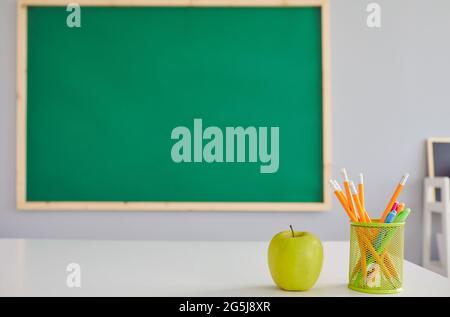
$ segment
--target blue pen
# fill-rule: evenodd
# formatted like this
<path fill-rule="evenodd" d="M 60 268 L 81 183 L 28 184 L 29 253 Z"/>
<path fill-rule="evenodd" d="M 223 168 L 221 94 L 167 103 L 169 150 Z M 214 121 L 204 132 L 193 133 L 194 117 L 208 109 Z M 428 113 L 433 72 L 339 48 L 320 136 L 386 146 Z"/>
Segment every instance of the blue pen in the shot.
<path fill-rule="evenodd" d="M 397 211 L 396 210 L 392 210 L 387 216 L 385 220 L 385 223 L 392 223 L 395 218 L 397 214 Z"/>

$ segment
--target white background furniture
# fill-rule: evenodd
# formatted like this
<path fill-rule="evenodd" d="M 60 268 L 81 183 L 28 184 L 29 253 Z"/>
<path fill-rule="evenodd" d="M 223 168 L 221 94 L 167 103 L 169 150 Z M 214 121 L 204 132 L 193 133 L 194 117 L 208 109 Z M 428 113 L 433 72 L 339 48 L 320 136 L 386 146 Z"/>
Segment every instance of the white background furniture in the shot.
<path fill-rule="evenodd" d="M 89 241 L 67 240 L 0 240 L 0 296 L 197 296 L 381 296 L 360 293 L 347 289 L 347 283 L 349 248 L 348 242 L 324 242 L 324 263 L 321 275 L 314 288 L 306 292 L 284 292 L 274 286 L 269 273 L 267 263 L 267 242 L 159 242 L 137 241 Z M 409 262 L 405 261 L 404 270 L 404 292 L 394 295 L 380 295 L 383 296 L 450 296 L 450 280 Z M 66 266 L 73 261 L 81 266 L 81 288 L 69 288 L 66 284 L 67 273 Z"/>
<path fill-rule="evenodd" d="M 429 177 L 424 180 L 424 191 L 423 236 L 423 257 L 422 262 L 424 267 L 444 276 L 449 276 L 450 270 L 450 184 L 450 179 L 447 177 Z M 440 234 L 433 232 L 432 219 L 433 213 L 441 215 L 440 224 Z M 433 260 L 432 255 L 432 242 L 435 238 L 439 256 L 439 260 Z M 440 200 L 436 201 L 436 189 L 439 189 L 440 195 Z"/>

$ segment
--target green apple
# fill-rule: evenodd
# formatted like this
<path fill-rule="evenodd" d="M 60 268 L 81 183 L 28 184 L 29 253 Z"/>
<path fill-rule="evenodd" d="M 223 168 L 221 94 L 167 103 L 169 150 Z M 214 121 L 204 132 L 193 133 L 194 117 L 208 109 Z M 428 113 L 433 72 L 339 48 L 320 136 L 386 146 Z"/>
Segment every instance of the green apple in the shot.
<path fill-rule="evenodd" d="M 306 232 L 295 232 L 291 225 L 291 230 L 284 231 L 279 233 L 273 237 L 270 243 L 268 253 L 268 263 L 272 278 L 278 287 L 285 290 L 294 291 L 301 291 L 310 289 L 316 282 L 321 272 L 323 260 L 323 248 L 320 240 L 313 234 Z"/>

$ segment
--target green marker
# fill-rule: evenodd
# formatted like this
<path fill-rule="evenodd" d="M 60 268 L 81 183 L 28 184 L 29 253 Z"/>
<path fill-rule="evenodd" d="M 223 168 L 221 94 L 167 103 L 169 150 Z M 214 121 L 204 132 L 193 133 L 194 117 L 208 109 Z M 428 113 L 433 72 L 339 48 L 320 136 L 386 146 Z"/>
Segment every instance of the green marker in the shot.
<path fill-rule="evenodd" d="M 410 208 L 407 208 L 402 211 L 395 217 L 393 222 L 396 223 L 400 223 L 405 222 L 411 211 Z"/>

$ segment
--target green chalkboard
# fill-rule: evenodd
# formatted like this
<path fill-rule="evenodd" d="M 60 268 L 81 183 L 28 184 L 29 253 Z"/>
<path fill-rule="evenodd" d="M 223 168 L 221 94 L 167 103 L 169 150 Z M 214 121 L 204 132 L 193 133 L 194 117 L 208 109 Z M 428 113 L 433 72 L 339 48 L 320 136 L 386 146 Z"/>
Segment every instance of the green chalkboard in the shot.
<path fill-rule="evenodd" d="M 68 28 L 66 21 L 68 14 L 65 7 L 41 7 L 29 6 L 28 11 L 27 31 L 26 150 L 26 203 L 82 202 L 145 203 L 159 202 L 248 203 L 299 203 L 298 208 L 320 209 L 326 202 L 324 183 L 326 165 L 325 144 L 322 18 L 321 7 L 81 7 L 81 27 Z M 275 172 L 261 173 L 262 160 L 258 154 L 257 161 L 250 162 L 251 137 L 246 136 L 244 162 L 237 162 L 238 142 L 234 143 L 235 162 L 225 161 L 227 127 L 254 127 L 259 141 L 263 138 L 260 127 L 267 127 L 268 150 L 273 149 L 271 128 L 277 127 L 279 132 L 278 166 Z M 175 162 L 171 154 L 176 140 L 171 137 L 176 126 L 190 129 L 192 158 L 196 147 L 204 148 L 209 142 L 207 138 L 195 143 L 194 119 L 200 119 L 204 130 L 212 125 L 223 132 L 223 161 L 205 162 Z M 186 147 L 179 155 L 186 155 Z"/>

